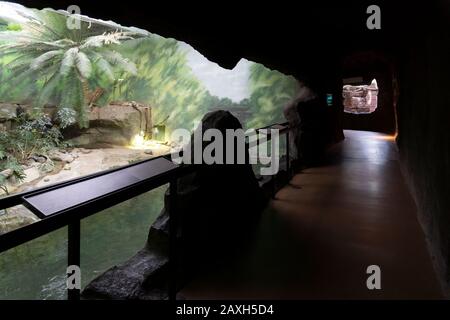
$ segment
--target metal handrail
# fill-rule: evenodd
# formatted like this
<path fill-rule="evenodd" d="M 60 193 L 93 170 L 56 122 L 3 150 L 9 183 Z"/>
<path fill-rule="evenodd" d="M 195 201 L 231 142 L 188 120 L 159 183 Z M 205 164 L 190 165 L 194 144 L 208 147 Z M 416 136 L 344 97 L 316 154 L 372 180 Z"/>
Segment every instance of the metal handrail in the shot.
<path fill-rule="evenodd" d="M 22 203 L 22 198 L 40 192 L 48 191 L 54 189 L 69 185 L 75 183 L 87 180 L 121 170 L 143 163 L 159 158 L 169 156 L 166 154 L 154 158 L 137 161 L 120 167 L 108 169 L 100 171 L 80 177 L 69 179 L 64 181 L 51 184 L 31 190 L 9 195 L 5 197 L 0 198 L 0 210 L 3 209 L 18 205 Z"/>

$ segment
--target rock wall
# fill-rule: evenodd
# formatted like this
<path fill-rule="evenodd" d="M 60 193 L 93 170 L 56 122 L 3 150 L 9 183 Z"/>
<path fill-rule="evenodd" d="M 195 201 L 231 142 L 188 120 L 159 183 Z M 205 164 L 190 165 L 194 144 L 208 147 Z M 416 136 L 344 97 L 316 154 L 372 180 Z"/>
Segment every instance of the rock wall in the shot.
<path fill-rule="evenodd" d="M 450 93 L 448 89 L 450 70 L 449 55 L 450 57 L 450 35 L 448 23 L 449 17 L 435 18 L 432 26 L 428 26 L 428 30 L 423 31 L 425 38 L 419 37 L 409 51 L 405 52 L 399 81 L 400 93 L 398 108 L 398 121 L 399 129 L 397 141 L 399 148 L 404 175 L 415 199 L 419 213 L 419 218 L 426 236 L 435 267 L 445 293 L 450 297 L 450 141 Z"/>
<path fill-rule="evenodd" d="M 134 102 L 115 102 L 103 107 L 94 107 L 89 113 L 89 127 L 86 129 L 80 129 L 75 125 L 65 131 L 64 134 L 75 146 L 83 147 L 104 146 L 128 146 L 134 136 L 143 132 L 149 138 L 151 138 L 152 132 L 152 118 L 150 106 Z M 12 120 L 17 116 L 17 108 L 22 108 L 26 111 L 31 109 L 31 106 L 12 103 L 0 103 L 0 130 L 9 130 L 13 124 Z M 43 112 L 54 118 L 57 108 L 49 106 L 44 108 Z"/>
<path fill-rule="evenodd" d="M 0 131 L 3 130 L 7 130 L 11 128 L 11 122 L 16 116 L 16 110 L 19 105 L 15 104 L 5 103 L 0 103 Z"/>
<path fill-rule="evenodd" d="M 89 128 L 81 130 L 75 127 L 68 130 L 67 134 L 74 145 L 81 147 L 125 146 L 129 145 L 133 137 L 138 134 L 143 133 L 151 139 L 152 127 L 151 109 L 149 106 L 133 102 L 126 102 L 124 103 L 112 103 L 103 107 L 94 107 L 89 114 Z"/>

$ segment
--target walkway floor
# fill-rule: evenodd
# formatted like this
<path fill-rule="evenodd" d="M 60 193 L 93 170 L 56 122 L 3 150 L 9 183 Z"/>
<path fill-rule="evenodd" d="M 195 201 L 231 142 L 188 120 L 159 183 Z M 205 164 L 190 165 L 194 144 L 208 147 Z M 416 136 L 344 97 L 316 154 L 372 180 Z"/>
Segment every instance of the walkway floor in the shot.
<path fill-rule="evenodd" d="M 418 222 L 415 204 L 403 180 L 399 167 L 397 150 L 392 137 L 378 133 L 358 131 L 345 131 L 346 140 L 333 148 L 330 164 L 305 170 L 293 178 L 290 184 L 281 190 L 264 214 L 252 249 L 241 259 L 203 276 L 186 287 L 180 294 L 189 299 L 416 299 L 441 298 L 441 294 L 426 246 L 424 236 Z M 366 268 L 370 265 L 378 265 L 381 269 L 381 290 L 368 290 L 366 286 Z"/>

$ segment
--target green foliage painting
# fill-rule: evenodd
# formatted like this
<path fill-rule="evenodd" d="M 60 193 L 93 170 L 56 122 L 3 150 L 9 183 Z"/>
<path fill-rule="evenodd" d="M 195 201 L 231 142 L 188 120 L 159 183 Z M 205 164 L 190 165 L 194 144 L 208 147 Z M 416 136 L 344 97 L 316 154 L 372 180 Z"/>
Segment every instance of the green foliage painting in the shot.
<path fill-rule="evenodd" d="M 31 19 L 21 27 L 0 32 L 0 41 L 4 42 L 0 47 L 0 56 L 8 61 L 4 64 L 11 76 L 7 86 L 2 86 L 0 93 L 4 99 L 9 98 L 13 100 L 26 100 L 39 109 L 50 102 L 59 106 L 72 108 L 77 111 L 80 126 L 86 126 L 86 116 L 90 104 L 94 102 L 92 97 L 94 90 L 101 90 L 108 86 L 108 82 L 113 82 L 118 73 L 136 73 L 136 68 L 134 64 L 114 50 L 110 49 L 111 44 L 118 44 L 125 40 L 133 39 L 137 34 L 121 30 L 114 30 L 99 24 L 91 24 L 83 20 L 79 29 L 68 29 L 66 16 L 51 10 L 43 10 L 36 13 L 37 19 Z"/>
<path fill-rule="evenodd" d="M 173 39 L 167 39 L 136 28 L 126 28 L 111 22 L 99 21 L 84 16 L 78 28 L 72 29 L 67 26 L 68 15 L 51 9 L 35 10 L 23 8 L 17 21 L 0 16 L 0 102 L 11 102 L 31 105 L 36 114 L 40 114 L 44 106 L 55 106 L 61 109 L 73 109 L 80 128 L 89 126 L 88 115 L 93 106 L 107 107 L 112 101 L 135 102 L 149 105 L 152 109 L 153 124 L 165 124 L 168 132 L 179 127 L 192 129 L 207 111 L 221 109 L 233 110 L 246 128 L 256 128 L 284 120 L 282 106 L 296 95 L 298 84 L 294 78 L 266 68 L 259 64 L 244 60 L 233 70 L 226 70 L 209 61 L 188 45 Z"/>
<path fill-rule="evenodd" d="M 248 125 L 250 127 L 256 128 L 275 123 L 285 121 L 282 111 L 282 107 L 289 101 L 294 98 L 299 89 L 299 85 L 296 79 L 290 76 L 287 76 L 277 71 L 273 71 L 260 64 L 253 64 L 250 68 L 250 76 L 251 90 L 250 105 L 254 114 L 260 115 L 251 119 Z"/>
<path fill-rule="evenodd" d="M 120 101 L 136 101 L 146 103 L 153 107 L 153 115 L 156 123 L 163 122 L 169 129 L 182 128 L 191 124 L 200 119 L 203 114 L 207 112 L 205 101 L 207 91 L 200 81 L 194 77 L 188 65 L 184 54 L 180 49 L 177 41 L 172 39 L 166 39 L 152 34 L 144 40 L 138 41 L 131 40 L 117 47 L 118 52 L 128 57 L 136 64 L 137 72 L 133 74 L 129 73 L 114 84 L 109 100 Z"/>

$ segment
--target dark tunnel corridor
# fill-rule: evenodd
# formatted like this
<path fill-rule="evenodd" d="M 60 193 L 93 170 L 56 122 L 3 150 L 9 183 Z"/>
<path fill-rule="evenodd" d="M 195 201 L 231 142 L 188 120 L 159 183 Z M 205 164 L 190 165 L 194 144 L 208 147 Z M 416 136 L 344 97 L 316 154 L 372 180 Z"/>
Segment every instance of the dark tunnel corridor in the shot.
<path fill-rule="evenodd" d="M 20 121 L 35 124 L 22 102 L 6 101 L 24 83 L 64 87 L 70 70 L 75 69 L 75 82 L 70 82 L 82 94 L 76 120 L 65 128 L 57 112 L 55 141 L 70 137 L 62 152 L 45 154 L 33 150 L 19 162 L 7 152 L 15 155 L 22 148 L 7 146 L 12 138 L 0 140 L 0 165 L 14 163 L 13 169 L 0 167 L 0 218 L 21 204 L 38 217 L 22 229 L 13 229 L 18 238 L 0 230 L 0 268 L 13 274 L 25 270 L 8 266 L 1 257 L 34 241 L 20 259 L 27 255 L 42 258 L 37 234 L 46 235 L 64 227 L 64 236 L 52 234 L 65 246 L 75 234 L 78 245 L 63 254 L 64 263 L 85 264 L 91 274 L 83 280 L 83 288 L 65 293 L 65 276 L 58 275 L 59 290 L 54 296 L 51 283 L 33 290 L 42 291 L 26 298 L 157 300 L 448 300 L 450 298 L 450 4 L 439 0 L 419 5 L 377 1 L 382 13 L 381 29 L 371 29 L 366 24 L 368 2 L 302 1 L 297 8 L 288 1 L 246 7 L 233 0 L 222 4 L 146 3 L 142 1 L 108 4 L 85 0 L 13 1 L 29 8 L 65 9 L 73 3 L 80 7 L 84 16 L 147 30 L 148 47 L 139 47 L 141 38 L 130 36 L 135 29 L 105 31 L 99 35 L 109 39 L 89 40 L 69 48 L 74 55 L 61 54 L 63 41 L 42 59 L 29 60 L 23 71 L 38 70 L 44 74 L 45 69 L 61 71 L 62 77 L 17 78 L 7 93 L 0 91 L 0 132 L 17 132 L 25 126 Z M 279 171 L 268 178 L 250 165 L 252 144 L 245 135 L 243 163 L 194 163 L 197 167 L 168 161 L 178 145 L 166 137 L 184 125 L 191 140 L 198 130 L 214 129 L 221 134 L 227 129 L 254 129 L 257 134 L 273 128 L 278 134 L 264 133 L 271 152 L 265 159 L 274 159 L 275 148 L 270 140 L 280 137 Z M 381 290 L 369 290 L 367 266 L 376 265 L 383 271 Z M 33 198 L 53 193 L 59 196 L 46 204 L 52 214 L 36 214 Z M 36 176 L 11 192 L 6 187 L 24 178 L 15 172 L 21 164 L 30 176 Z M 9 287 L 0 288 L 0 300 L 16 295 L 13 277 L 7 278 Z M 44 89 L 44 95 L 63 102 L 72 96 L 68 90 L 55 94 Z M 190 142 L 179 158 L 194 160 L 197 145 Z M 43 72 L 36 63 L 61 55 L 58 68 L 49 62 Z M 98 232 L 95 221 L 107 230 L 106 240 L 95 234 L 88 238 L 86 232 Z M 102 219 L 110 207 L 121 225 Z M 45 113 L 52 108 L 41 102 L 35 89 L 26 98 L 38 100 Z M 212 92 L 217 88 L 236 93 L 236 100 Z M 0 35 L 17 27 L 14 24 L 3 24 L 0 11 Z M 249 79 L 244 85 L 229 74 L 236 70 Z M 42 166 L 51 161 L 54 176 L 44 176 Z M 238 156 L 236 149 L 215 150 L 215 154 Z M 199 141 L 201 153 L 211 145 L 212 139 Z M 0 71 L 0 87 L 12 71 Z M 213 85 L 202 87 L 201 77 L 208 75 Z M 45 38 L 37 49 L 45 51 L 51 41 Z M 87 74 L 112 74 L 97 81 Z M 51 122 L 45 122 L 43 132 L 50 135 Z M 23 45 L 19 58 L 32 51 Z M 52 266 L 47 268 L 61 271 L 51 255 Z M 114 63 L 123 64 L 123 70 L 113 71 Z M 131 38 L 131 44 L 121 51 L 118 48 Z M 0 52 L 8 50 L 0 36 Z M 11 107 L 17 119 L 6 118 Z M 186 95 L 182 97 L 168 94 L 176 90 Z M 138 55 L 135 66 L 128 56 Z M 163 53 L 153 54 L 148 48 L 156 48 Z M 90 247 L 96 241 L 102 244 L 95 250 Z M 168 91 L 158 95 L 153 87 Z M 104 46 L 112 45 L 113 51 L 108 53 Z M 376 94 L 376 105 L 369 101 Z M 133 250 L 123 248 L 131 242 Z"/>
<path fill-rule="evenodd" d="M 264 213 L 251 247 L 244 252 L 241 258 L 223 265 L 221 269 L 204 274 L 180 292 L 188 299 L 405 299 L 439 299 L 443 298 L 417 217 L 417 208 L 403 180 L 398 161 L 398 151 L 391 135 L 364 131 L 344 130 L 345 140 L 329 150 L 329 162 L 322 166 L 306 169 L 294 176 L 289 185 L 279 191 Z M 368 292 L 364 278 L 364 267 L 376 262 L 383 271 L 382 291 Z"/>

